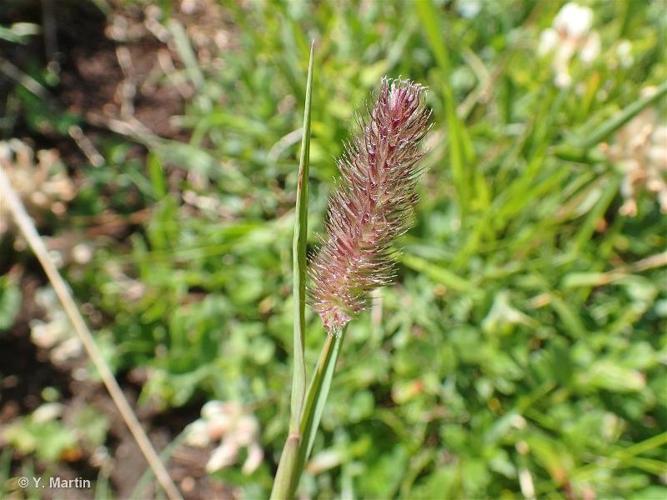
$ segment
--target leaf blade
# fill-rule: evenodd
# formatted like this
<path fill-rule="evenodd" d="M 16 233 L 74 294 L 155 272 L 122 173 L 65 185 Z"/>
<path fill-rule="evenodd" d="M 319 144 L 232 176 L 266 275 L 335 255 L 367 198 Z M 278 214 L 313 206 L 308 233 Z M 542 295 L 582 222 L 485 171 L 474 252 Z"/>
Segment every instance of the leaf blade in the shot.
<path fill-rule="evenodd" d="M 297 431 L 301 417 L 305 397 L 306 373 L 304 356 L 305 336 L 306 268 L 307 221 L 308 207 L 308 182 L 311 124 L 311 112 L 314 50 L 314 44 L 311 44 L 307 78 L 302 141 L 300 156 L 297 186 L 296 213 L 293 242 L 293 290 L 294 312 L 293 351 L 294 352 L 291 403 L 290 431 Z"/>
<path fill-rule="evenodd" d="M 328 335 L 320 357 L 308 391 L 304 409 L 304 419 L 300 428 L 302 436 L 301 456 L 299 462 L 301 470 L 311 452 L 324 408 L 328 396 L 344 334 L 344 330 L 335 335 Z"/>

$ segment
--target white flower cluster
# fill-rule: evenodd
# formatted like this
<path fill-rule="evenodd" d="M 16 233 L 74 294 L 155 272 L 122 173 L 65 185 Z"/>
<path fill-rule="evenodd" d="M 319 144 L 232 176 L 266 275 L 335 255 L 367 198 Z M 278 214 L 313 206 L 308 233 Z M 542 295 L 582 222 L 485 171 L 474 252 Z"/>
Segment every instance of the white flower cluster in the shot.
<path fill-rule="evenodd" d="M 31 334 L 31 339 L 34 344 L 41 348 L 49 350 L 49 357 L 55 366 L 61 366 L 68 361 L 81 355 L 83 347 L 79 338 L 73 335 L 71 324 L 60 304 L 53 289 L 49 286 L 37 290 L 35 297 L 35 302 L 45 313 L 45 320 L 34 319 L 30 322 Z"/>
<path fill-rule="evenodd" d="M 127 275 L 123 268 L 118 262 L 113 261 L 109 261 L 105 263 L 104 269 L 111 279 L 103 285 L 104 293 L 118 296 L 127 301 L 134 302 L 141 300 L 147 292 L 147 286 L 142 282 Z"/>
<path fill-rule="evenodd" d="M 210 401 L 203 406 L 201 412 L 201 418 L 188 425 L 186 431 L 185 443 L 191 446 L 204 448 L 212 444 L 217 445 L 211 454 L 205 469 L 209 472 L 218 471 L 235 463 L 242 448 L 247 448 L 247 457 L 242 467 L 242 472 L 249 475 L 258 468 L 263 459 L 263 451 L 259 444 L 259 424 L 255 416 L 247 412 L 240 403 L 233 401 L 226 402 L 216 401 Z"/>
<path fill-rule="evenodd" d="M 662 212 L 667 214 L 667 123 L 659 120 L 658 112 L 652 108 L 647 108 L 620 129 L 611 145 L 603 145 L 602 148 L 610 162 L 622 169 L 624 176 L 621 191 L 625 201 L 620 210 L 622 215 L 634 216 L 637 212 L 636 194 L 642 186 L 649 192 L 655 193 Z M 655 88 L 647 88 L 641 93 L 645 96 L 655 92 Z"/>
<path fill-rule="evenodd" d="M 600 38 L 598 33 L 592 29 L 593 19 L 593 13 L 591 9 L 574 3 L 568 3 L 563 6 L 554 19 L 552 26 L 542 32 L 539 45 L 538 52 L 542 55 L 553 54 L 552 67 L 555 73 L 555 82 L 557 86 L 562 88 L 569 87 L 573 81 L 570 72 L 570 62 L 576 54 L 583 63 L 589 64 L 597 58 L 600 52 Z"/>
<path fill-rule="evenodd" d="M 71 200 L 75 195 L 75 189 L 74 185 L 68 176 L 56 150 L 41 150 L 36 152 L 26 143 L 18 139 L 13 139 L 6 141 L 0 141 L 0 163 L 17 193 L 26 205 L 33 218 L 49 211 L 57 215 L 62 215 L 66 209 L 65 203 Z M 0 200 L 0 235 L 7 231 L 9 218 L 6 208 Z"/>

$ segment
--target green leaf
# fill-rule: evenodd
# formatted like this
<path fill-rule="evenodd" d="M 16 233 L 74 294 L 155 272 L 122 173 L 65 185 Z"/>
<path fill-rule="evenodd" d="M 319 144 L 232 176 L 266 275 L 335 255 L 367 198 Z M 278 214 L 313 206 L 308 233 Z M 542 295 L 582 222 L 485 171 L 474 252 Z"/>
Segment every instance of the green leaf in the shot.
<path fill-rule="evenodd" d="M 629 498 L 631 500 L 653 500 L 659 498 L 667 498 L 667 487 L 654 485 L 652 485 L 641 490 L 631 494 Z"/>
<path fill-rule="evenodd" d="M 8 27 L 2 26 L 0 24 L 0 40 L 4 40 L 13 43 L 27 44 L 28 40 L 28 37 L 36 35 L 40 33 L 40 27 L 36 24 L 24 22 L 17 22 L 19 23 L 14 23 Z"/>
<path fill-rule="evenodd" d="M 569 478 L 574 467 L 574 460 L 570 452 L 564 444 L 541 434 L 534 434 L 527 439 L 531 452 L 534 456 L 536 461 L 542 465 L 549 473 L 553 481 L 559 485 L 563 484 Z"/>
<path fill-rule="evenodd" d="M 293 243 L 293 283 L 294 313 L 294 328 L 293 343 L 294 361 L 292 385 L 290 431 L 296 431 L 300 420 L 305 396 L 306 372 L 304 356 L 305 332 L 306 277 L 307 273 L 306 248 L 307 242 L 308 187 L 311 111 L 313 73 L 314 45 L 311 45 L 307 80 L 301 152 L 297 183 L 296 214 Z"/>
<path fill-rule="evenodd" d="M 616 131 L 649 106 L 659 101 L 667 92 L 667 82 L 665 82 L 656 88 L 654 93 L 638 99 L 591 131 L 592 132 L 577 134 L 581 137 L 584 137 L 579 146 L 583 148 L 588 148 L 593 146 L 608 138 Z"/>
<path fill-rule="evenodd" d="M 614 178 L 609 180 L 602 193 L 599 200 L 594 207 L 588 214 L 580 228 L 572 244 L 572 252 L 579 252 L 587 242 L 589 242 L 595 232 L 596 225 L 603 216 L 617 194 L 620 183 L 620 179 Z"/>
<path fill-rule="evenodd" d="M 646 385 L 645 377 L 639 371 L 624 367 L 611 360 L 602 360 L 596 362 L 589 368 L 587 372 L 581 375 L 579 382 L 584 386 L 588 388 L 593 387 L 607 390 L 619 393 L 642 391 Z"/>
<path fill-rule="evenodd" d="M 470 167 L 474 162 L 474 149 L 468 132 L 464 124 L 457 114 L 453 90 L 451 84 L 451 63 L 447 46 L 441 35 L 443 31 L 440 21 L 440 16 L 431 0 L 423 0 L 415 3 L 416 11 L 426 35 L 427 40 L 433 53 L 439 68 L 447 127 L 450 159 L 452 174 L 463 216 L 468 212 L 472 198 L 471 193 L 471 186 L 476 185 L 481 193 L 487 193 L 486 185 L 483 178 L 472 171 Z"/>
<path fill-rule="evenodd" d="M 0 330 L 7 330 L 12 326 L 21 306 L 22 298 L 19 288 L 6 279 L 0 279 Z"/>
<path fill-rule="evenodd" d="M 154 195 L 158 200 L 166 196 L 168 190 L 166 177 L 164 173 L 162 163 L 159 157 L 153 153 L 149 153 L 147 160 L 147 165 L 150 179 Z"/>
<path fill-rule="evenodd" d="M 474 294 L 476 291 L 474 285 L 467 280 L 442 267 L 434 264 L 420 257 L 408 253 L 400 254 L 398 258 L 404 265 L 416 271 L 424 274 L 430 279 L 454 290 L 460 292 L 469 292 Z"/>
<path fill-rule="evenodd" d="M 300 427 L 303 440 L 303 443 L 308 445 L 305 449 L 302 446 L 302 458 L 301 463 L 305 463 L 312 449 L 319 424 L 329 392 L 340 348 L 344 335 L 344 330 L 336 335 L 328 335 L 322 351 L 306 397 L 306 401 L 304 409 L 304 416 Z"/>
<path fill-rule="evenodd" d="M 293 266 L 293 290 L 294 312 L 293 335 L 293 367 L 289 434 L 284 447 L 270 498 L 279 500 L 292 497 L 297 486 L 305 463 L 304 452 L 304 434 L 300 428 L 304 408 L 306 373 L 304 354 L 305 340 L 305 316 L 307 263 L 306 258 L 308 199 L 308 181 L 311 126 L 311 107 L 313 76 L 314 41 L 311 45 L 309 59 L 299 168 L 297 180 L 297 188 L 296 213 L 294 230 L 292 262 Z M 317 372 L 312 381 L 316 382 Z"/>

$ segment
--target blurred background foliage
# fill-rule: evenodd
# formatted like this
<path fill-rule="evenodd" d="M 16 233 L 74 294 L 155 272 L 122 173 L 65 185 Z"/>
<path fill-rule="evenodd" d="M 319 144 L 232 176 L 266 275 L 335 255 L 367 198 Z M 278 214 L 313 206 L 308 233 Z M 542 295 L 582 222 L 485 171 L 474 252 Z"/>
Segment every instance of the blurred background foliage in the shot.
<path fill-rule="evenodd" d="M 77 103 L 66 77 L 81 39 L 63 33 L 58 55 L 17 57 L 47 30 L 43 18 L 25 20 L 21 2 L 8 1 L 2 26 L 2 141 L 20 138 L 34 149 L 57 148 L 77 191 L 62 213 L 50 210 L 39 225 L 51 242 L 66 241 L 62 269 L 117 374 L 132 374 L 141 381 L 141 402 L 164 411 L 213 399 L 239 402 L 257 417 L 264 463 L 249 475 L 234 466 L 214 474 L 243 497 L 265 497 L 287 428 L 291 318 L 290 251 L 297 161 L 309 40 L 316 39 L 310 215 L 312 249 L 323 228 L 327 196 L 337 174 L 336 160 L 356 123 L 355 116 L 383 75 L 407 77 L 428 86 L 434 121 L 414 229 L 402 239 L 397 284 L 378 293 L 372 309 L 350 326 L 303 490 L 314 497 L 377 498 L 667 498 L 667 218 L 651 185 L 640 182 L 653 167 L 666 177 L 664 141 L 635 163 L 637 149 L 624 149 L 623 127 L 665 127 L 665 101 L 659 98 L 638 115 L 632 110 L 667 80 L 667 4 L 662 0 L 580 0 L 592 13 L 591 26 L 569 41 L 567 29 L 555 22 L 563 3 L 524 0 L 306 1 L 95 1 L 86 6 L 68 4 L 55 19 L 98 40 L 88 46 L 117 58 L 134 94 L 115 94 L 117 111 Z M 7 230 L 1 245 L 0 328 L 10 330 L 28 298 L 21 283 L 37 272 L 29 254 Z M 324 336 L 319 320 L 309 313 L 307 364 L 313 366 Z M 164 106 L 155 96 L 167 94 L 183 105 L 148 124 L 136 110 Z M 569 85 L 558 80 L 559 54 L 570 43 L 574 54 L 565 61 Z M 553 25 L 559 37 L 555 46 L 541 51 L 541 39 Z M 580 41 L 594 34 L 599 46 L 585 57 Z M 143 74 L 137 58 L 150 56 L 162 62 Z M 74 137 L 77 129 L 92 141 L 93 152 Z M 15 443 L 25 426 L 4 439 Z M 44 462 L 58 457 L 36 454 Z"/>

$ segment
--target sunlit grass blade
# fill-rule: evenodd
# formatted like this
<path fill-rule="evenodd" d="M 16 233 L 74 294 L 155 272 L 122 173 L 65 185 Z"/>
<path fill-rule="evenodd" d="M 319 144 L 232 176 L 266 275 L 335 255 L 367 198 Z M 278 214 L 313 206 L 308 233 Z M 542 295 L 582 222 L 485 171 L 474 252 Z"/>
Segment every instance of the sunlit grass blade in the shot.
<path fill-rule="evenodd" d="M 305 398 L 306 372 L 304 356 L 305 336 L 305 314 L 307 265 L 306 256 L 308 201 L 308 182 L 311 123 L 311 105 L 313 74 L 314 42 L 310 50 L 306 91 L 301 151 L 297 181 L 296 213 L 293 242 L 293 290 L 294 312 L 293 339 L 293 366 L 289 432 L 280 460 L 273 487 L 271 498 L 281 500 L 292 496 L 301 474 L 300 459 L 303 440 L 299 430 Z"/>
<path fill-rule="evenodd" d="M 178 53 L 185 65 L 188 78 L 192 81 L 196 88 L 201 89 L 205 83 L 205 78 L 198 62 L 197 57 L 191 44 L 185 29 L 182 24 L 175 19 L 171 19 L 167 25 L 173 37 L 175 46 Z"/>
<path fill-rule="evenodd" d="M 442 29 L 440 25 L 440 17 L 431 0 L 424 0 L 415 3 L 417 14 L 426 33 L 426 37 L 436 60 L 441 75 L 442 89 L 449 141 L 449 152 L 452 174 L 461 209 L 463 215 L 468 212 L 471 198 L 470 192 L 473 179 L 479 186 L 481 179 L 475 179 L 469 170 L 474 158 L 474 152 L 471 140 L 465 126 L 456 113 L 456 108 L 453 90 L 450 82 L 451 72 L 451 63 L 447 47 L 441 37 Z"/>
<path fill-rule="evenodd" d="M 579 252 L 583 247 L 591 238 L 595 232 L 595 229 L 598 222 L 604 215 L 606 211 L 609 207 L 618 191 L 620 183 L 620 179 L 611 179 L 605 188 L 597 203 L 587 216 L 572 243 L 572 251 Z"/>
<path fill-rule="evenodd" d="M 667 94 L 667 81 L 654 89 L 656 90 L 650 95 L 638 99 L 607 120 L 587 134 L 581 134 L 582 140 L 579 146 L 585 149 L 593 146 L 608 138 L 617 130 L 648 107 L 657 102 Z"/>
<path fill-rule="evenodd" d="M 294 364 L 292 386 L 290 432 L 296 431 L 300 420 L 305 395 L 306 375 L 304 356 L 305 332 L 306 283 L 307 271 L 306 250 L 307 238 L 308 188 L 311 110 L 311 105 L 313 70 L 313 45 L 311 45 L 307 79 L 302 141 L 297 184 L 296 207 L 296 213 L 293 244 L 293 289 L 294 311 L 294 334 L 293 338 L 294 350 Z"/>
<path fill-rule="evenodd" d="M 436 265 L 425 259 L 409 253 L 404 253 L 397 258 L 406 266 L 418 272 L 422 273 L 430 279 L 447 287 L 459 292 L 464 292 L 475 293 L 475 286 L 469 281 L 452 272 L 444 267 Z"/>
<path fill-rule="evenodd" d="M 306 397 L 302 422 L 300 428 L 303 443 L 299 463 L 302 468 L 312 449 L 319 424 L 329 392 L 338 356 L 344 335 L 344 330 L 335 335 L 328 335 Z"/>

